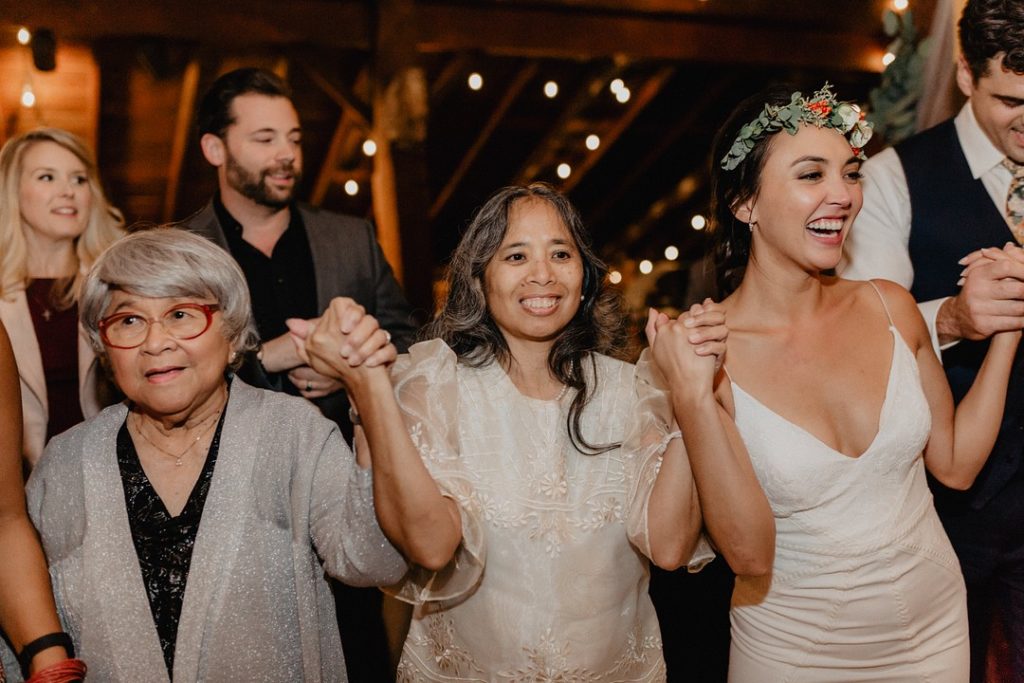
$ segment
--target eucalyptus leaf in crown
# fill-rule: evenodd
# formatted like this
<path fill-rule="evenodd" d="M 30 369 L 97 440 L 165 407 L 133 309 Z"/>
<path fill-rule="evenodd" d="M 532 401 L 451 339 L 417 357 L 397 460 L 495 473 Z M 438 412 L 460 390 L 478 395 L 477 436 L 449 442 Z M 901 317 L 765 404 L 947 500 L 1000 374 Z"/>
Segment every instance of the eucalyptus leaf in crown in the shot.
<path fill-rule="evenodd" d="M 835 129 L 847 137 L 854 155 L 861 159 L 866 158 L 862 151 L 873 133 L 871 123 L 865 120 L 864 114 L 856 104 L 837 101 L 830 84 L 826 82 L 823 87 L 807 99 L 798 91 L 793 93 L 788 104 L 784 106 L 766 105 L 758 117 L 741 128 L 729 151 L 721 161 L 721 167 L 728 171 L 737 167 L 762 138 L 783 130 L 792 135 L 796 134 L 801 124 L 805 124 Z"/>

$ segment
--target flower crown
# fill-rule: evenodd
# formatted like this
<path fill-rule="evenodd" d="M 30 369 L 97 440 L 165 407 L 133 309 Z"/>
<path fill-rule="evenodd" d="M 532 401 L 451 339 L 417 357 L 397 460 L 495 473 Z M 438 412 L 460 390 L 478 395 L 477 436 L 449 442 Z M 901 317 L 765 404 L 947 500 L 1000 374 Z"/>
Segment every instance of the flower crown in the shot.
<path fill-rule="evenodd" d="M 721 167 L 728 171 L 735 169 L 762 138 L 783 130 L 795 136 L 801 123 L 835 129 L 847 136 L 854 155 L 861 159 L 867 159 L 862 150 L 872 136 L 872 124 L 864 119 L 864 113 L 853 103 L 837 101 L 831 85 L 826 82 L 823 87 L 807 99 L 798 91 L 793 93 L 788 105 L 779 107 L 767 104 L 757 118 L 741 128 L 729 151 L 721 161 Z"/>

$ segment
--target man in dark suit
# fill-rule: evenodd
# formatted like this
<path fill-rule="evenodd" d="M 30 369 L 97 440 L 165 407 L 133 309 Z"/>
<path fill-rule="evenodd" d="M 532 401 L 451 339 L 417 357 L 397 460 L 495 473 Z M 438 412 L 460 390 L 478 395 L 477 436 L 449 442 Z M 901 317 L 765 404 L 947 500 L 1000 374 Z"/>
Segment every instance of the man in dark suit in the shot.
<path fill-rule="evenodd" d="M 1011 259 L 989 260 L 970 272 L 960 287 L 961 258 L 977 249 L 1024 241 L 1024 3 L 1020 0 L 968 0 L 959 24 L 962 53 L 957 66 L 957 83 L 969 100 L 957 116 L 874 156 L 865 164 L 864 206 L 851 233 L 843 276 L 861 279 L 880 276 L 900 283 L 912 291 L 932 332 L 956 400 L 961 400 L 976 376 L 992 333 L 1024 327 L 1024 261 Z M 999 437 L 986 465 L 967 492 L 954 491 L 932 482 L 936 506 L 959 558 L 967 587 L 973 682 L 984 682 L 987 649 L 993 617 L 1000 613 L 1013 658 L 1014 681 L 1024 681 L 1024 355 L 1015 362 Z"/>
<path fill-rule="evenodd" d="M 303 365 L 289 336 L 289 318 L 316 319 L 336 296 L 350 297 L 376 317 L 401 352 L 406 350 L 415 332 L 407 302 L 377 242 L 372 225 L 365 220 L 322 210 L 294 201 L 302 170 L 301 127 L 286 84 L 271 72 L 247 67 L 220 76 L 203 98 L 198 111 L 198 129 L 203 155 L 217 171 L 218 192 L 204 208 L 179 225 L 207 237 L 231 253 L 243 270 L 251 292 L 255 317 L 262 342 L 258 352 L 244 362 L 239 374 L 252 384 L 302 396 L 314 402 L 327 417 L 337 422 L 347 437 L 351 437 L 347 398 L 340 383 Z M 335 585 L 338 611 L 350 682 L 386 680 L 388 660 L 380 612 L 380 593 L 374 589 L 356 589 Z"/>

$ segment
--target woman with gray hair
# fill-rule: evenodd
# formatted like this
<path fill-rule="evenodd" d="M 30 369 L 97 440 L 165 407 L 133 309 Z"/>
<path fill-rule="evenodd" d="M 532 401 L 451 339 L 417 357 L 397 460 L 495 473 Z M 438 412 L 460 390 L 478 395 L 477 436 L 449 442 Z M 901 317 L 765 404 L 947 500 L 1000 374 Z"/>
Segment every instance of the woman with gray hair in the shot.
<path fill-rule="evenodd" d="M 28 505 L 49 561 L 57 604 L 81 657 L 88 662 L 91 676 L 104 681 L 344 681 L 346 677 L 327 574 L 360 586 L 398 581 L 406 564 L 383 536 L 374 517 L 370 472 L 351 454 L 334 425 L 304 400 L 247 386 L 231 374 L 231 367 L 256 341 L 244 276 L 230 256 L 205 239 L 174 228 L 158 228 L 131 234 L 99 257 L 81 288 L 81 318 L 89 339 L 128 399 L 51 441 L 28 483 Z M 384 348 L 367 362 L 390 361 L 394 349 Z"/>

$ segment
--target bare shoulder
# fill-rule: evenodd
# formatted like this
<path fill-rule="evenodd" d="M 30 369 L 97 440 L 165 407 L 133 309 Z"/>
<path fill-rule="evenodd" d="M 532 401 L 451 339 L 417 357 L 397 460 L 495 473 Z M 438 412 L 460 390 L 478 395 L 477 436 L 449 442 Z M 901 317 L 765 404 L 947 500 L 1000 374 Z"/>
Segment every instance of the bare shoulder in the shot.
<path fill-rule="evenodd" d="M 879 294 L 869 293 L 873 296 L 880 296 L 888 309 L 894 324 L 910 346 L 916 350 L 922 343 L 931 345 L 926 323 L 921 314 L 916 301 L 907 289 L 895 282 L 883 279 L 874 279 L 863 283 L 864 288 L 869 288 L 872 283 Z"/>

